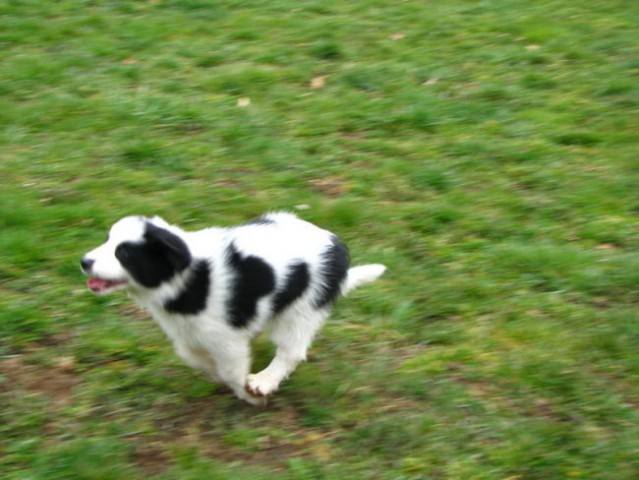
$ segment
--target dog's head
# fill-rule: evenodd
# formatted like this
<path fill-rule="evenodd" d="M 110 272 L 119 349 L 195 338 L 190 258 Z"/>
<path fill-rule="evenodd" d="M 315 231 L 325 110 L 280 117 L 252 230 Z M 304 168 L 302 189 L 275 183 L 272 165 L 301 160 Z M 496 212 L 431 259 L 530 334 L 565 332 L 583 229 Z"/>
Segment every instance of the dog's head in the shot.
<path fill-rule="evenodd" d="M 191 255 L 187 246 L 180 236 L 172 231 L 168 224 L 158 217 L 150 218 L 139 216 L 124 217 L 112 226 L 105 243 L 85 255 L 81 261 L 82 270 L 89 278 L 86 285 L 95 293 L 104 294 L 124 288 L 141 289 L 152 289 L 171 279 L 188 267 L 191 262 Z"/>

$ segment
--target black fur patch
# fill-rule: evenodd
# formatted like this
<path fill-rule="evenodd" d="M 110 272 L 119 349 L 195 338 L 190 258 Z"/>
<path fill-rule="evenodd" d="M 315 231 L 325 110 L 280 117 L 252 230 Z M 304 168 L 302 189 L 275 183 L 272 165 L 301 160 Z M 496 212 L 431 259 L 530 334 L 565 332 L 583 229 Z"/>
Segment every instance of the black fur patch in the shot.
<path fill-rule="evenodd" d="M 168 311 L 174 313 L 195 315 L 206 309 L 208 297 L 210 290 L 210 268 L 208 263 L 204 261 L 200 261 L 195 264 L 190 276 L 186 282 L 183 290 L 173 299 L 165 303 L 164 307 Z"/>
<path fill-rule="evenodd" d="M 305 262 L 300 261 L 291 265 L 288 270 L 285 283 L 282 289 L 278 291 L 273 300 L 273 308 L 275 313 L 280 313 L 302 295 L 309 285 L 310 277 L 308 266 Z"/>
<path fill-rule="evenodd" d="M 255 315 L 259 299 L 271 293 L 275 287 L 275 275 L 272 268 L 263 260 L 254 256 L 242 256 L 232 243 L 227 250 L 228 265 L 234 270 L 234 277 L 232 281 L 231 294 L 227 304 L 230 321 L 233 326 L 239 328 L 245 327 Z"/>
<path fill-rule="evenodd" d="M 337 237 L 333 237 L 331 246 L 322 254 L 322 266 L 320 271 L 321 285 L 319 289 L 318 295 L 314 302 L 314 307 L 319 308 L 324 307 L 334 302 L 340 293 L 341 285 L 346 277 L 350 262 L 348 248 Z"/>
<path fill-rule="evenodd" d="M 261 216 L 250 220 L 243 225 L 247 225 L 245 226 L 253 225 L 270 225 L 275 223 L 274 221 L 270 219 L 265 216 Z"/>
<path fill-rule="evenodd" d="M 187 246 L 181 238 L 165 229 L 156 226 L 147 222 L 143 243 L 123 242 L 116 248 L 115 255 L 118 260 L 139 284 L 148 288 L 155 288 L 174 277 L 178 273 L 187 268 L 191 261 L 191 256 Z"/>

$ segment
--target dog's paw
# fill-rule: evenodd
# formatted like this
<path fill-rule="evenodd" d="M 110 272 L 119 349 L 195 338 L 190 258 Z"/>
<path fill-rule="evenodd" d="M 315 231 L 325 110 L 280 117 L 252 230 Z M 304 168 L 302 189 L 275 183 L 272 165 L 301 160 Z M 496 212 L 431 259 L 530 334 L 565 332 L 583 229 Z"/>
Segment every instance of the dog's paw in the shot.
<path fill-rule="evenodd" d="M 257 374 L 249 374 L 247 378 L 246 391 L 253 396 L 258 397 L 267 397 L 276 391 L 280 384 L 275 382 L 269 376 L 261 373 Z"/>
<path fill-rule="evenodd" d="M 246 387 L 243 391 L 236 391 L 236 396 L 241 399 L 254 406 L 265 406 L 268 400 L 266 397 L 252 394 Z"/>
<path fill-rule="evenodd" d="M 268 399 L 265 397 L 261 397 L 251 395 L 243 399 L 252 405 L 260 407 L 265 407 L 268 403 Z"/>

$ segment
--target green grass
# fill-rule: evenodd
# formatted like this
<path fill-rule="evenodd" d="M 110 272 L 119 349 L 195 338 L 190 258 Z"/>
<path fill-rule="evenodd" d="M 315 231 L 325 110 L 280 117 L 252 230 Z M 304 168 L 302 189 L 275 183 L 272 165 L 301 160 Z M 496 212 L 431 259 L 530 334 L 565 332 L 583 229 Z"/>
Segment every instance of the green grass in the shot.
<path fill-rule="evenodd" d="M 65 1 L 11 0 L 4 4 L 0 48 L 0 256 L 0 470 L 6 479 L 377 479 L 631 479 L 639 477 L 639 262 L 637 133 L 639 125 L 638 3 L 621 1 L 419 1 L 251 0 Z M 189 229 L 236 223 L 282 207 L 338 233 L 349 243 L 355 262 L 383 262 L 390 268 L 382 280 L 343 300 L 315 343 L 309 363 L 301 365 L 265 410 L 251 408 L 180 363 L 159 329 L 123 295 L 96 298 L 87 292 L 77 264 L 81 255 L 102 241 L 109 224 L 130 213 L 158 214 Z M 271 349 L 266 340 L 258 340 L 255 369 L 268 362 Z"/>

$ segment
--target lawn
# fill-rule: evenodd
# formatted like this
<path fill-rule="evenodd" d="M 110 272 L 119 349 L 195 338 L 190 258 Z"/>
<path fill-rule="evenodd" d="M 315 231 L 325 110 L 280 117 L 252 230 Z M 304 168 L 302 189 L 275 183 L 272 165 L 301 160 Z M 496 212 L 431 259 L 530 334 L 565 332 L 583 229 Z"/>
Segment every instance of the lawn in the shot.
<path fill-rule="evenodd" d="M 620 0 L 404 0 L 389 2 L 366 0 L 147 0 L 8 0 L 2 4 L 0 100 L 0 477 L 11 480 L 266 479 L 639 479 L 639 159 L 639 45 L 637 38 L 639 3 Z M 103 241 L 109 224 L 128 213 L 157 214 L 188 229 L 235 224 L 276 209 L 286 209 L 337 233 L 349 244 L 354 263 L 380 262 L 390 268 L 383 278 L 343 299 L 315 342 L 308 362 L 300 366 L 266 408 L 251 407 L 181 363 L 156 325 L 121 293 L 101 298 L 88 293 L 79 269 L 79 257 Z M 268 362 L 272 351 L 267 339 L 257 339 L 254 371 Z"/>

